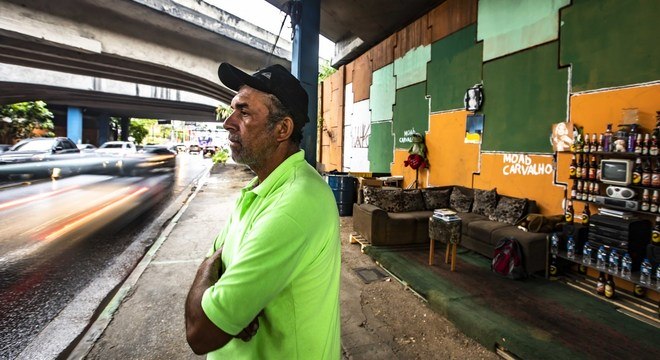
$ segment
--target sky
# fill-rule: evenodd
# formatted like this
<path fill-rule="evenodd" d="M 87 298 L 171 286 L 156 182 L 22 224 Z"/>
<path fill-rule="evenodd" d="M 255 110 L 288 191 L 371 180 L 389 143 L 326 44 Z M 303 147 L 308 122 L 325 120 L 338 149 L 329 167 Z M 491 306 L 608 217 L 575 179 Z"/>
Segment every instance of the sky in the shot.
<path fill-rule="evenodd" d="M 265 0 L 204 0 L 207 2 L 234 15 L 273 33 L 278 35 L 285 14 Z M 319 57 L 326 60 L 330 60 L 334 52 L 334 43 L 322 36 L 319 36 Z M 287 18 L 282 31 L 281 38 L 291 40 L 291 34 L 290 19 Z"/>

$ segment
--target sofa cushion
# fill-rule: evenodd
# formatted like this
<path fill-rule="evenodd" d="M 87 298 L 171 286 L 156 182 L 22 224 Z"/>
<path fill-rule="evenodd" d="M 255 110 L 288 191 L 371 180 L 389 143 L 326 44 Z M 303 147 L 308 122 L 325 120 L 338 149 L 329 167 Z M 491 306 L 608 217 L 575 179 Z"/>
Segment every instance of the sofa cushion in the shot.
<path fill-rule="evenodd" d="M 458 212 L 469 212 L 471 207 L 473 198 L 466 195 L 460 190 L 457 188 L 455 186 L 452 190 L 450 197 L 450 207 Z"/>
<path fill-rule="evenodd" d="M 490 220 L 502 222 L 512 225 L 515 225 L 524 215 L 527 204 L 527 199 L 516 198 L 505 196 L 501 196 L 493 213 L 489 217 Z"/>
<path fill-rule="evenodd" d="M 474 189 L 474 199 L 472 211 L 474 213 L 482 215 L 489 217 L 493 213 L 496 208 L 497 204 L 497 194 L 496 189 L 488 190 Z"/>
<path fill-rule="evenodd" d="M 378 207 L 387 212 L 401 212 L 401 197 L 402 189 L 398 188 L 384 188 L 367 186 L 363 188 L 364 198 L 364 202 Z"/>
<path fill-rule="evenodd" d="M 468 212 L 463 212 L 465 213 L 457 213 L 457 215 L 461 218 L 462 222 L 462 233 L 466 235 L 467 235 L 468 230 L 468 226 L 471 222 L 476 221 L 482 220 L 487 220 L 489 219 L 481 215 Z"/>
<path fill-rule="evenodd" d="M 433 210 L 437 209 L 448 208 L 450 204 L 450 196 L 452 188 L 446 188 L 442 189 L 436 188 L 427 188 L 422 190 L 426 210 Z"/>
<path fill-rule="evenodd" d="M 477 220 L 471 222 L 468 224 L 467 235 L 472 238 L 478 241 L 491 244 L 492 246 L 496 245 L 496 241 L 491 238 L 491 234 L 496 230 L 501 229 L 507 227 L 514 227 L 504 223 L 494 221 L 486 220 Z"/>
<path fill-rule="evenodd" d="M 421 190 L 417 189 L 410 190 L 403 190 L 401 193 L 401 204 L 400 211 L 403 212 L 418 211 L 422 211 L 426 210 L 423 196 Z"/>

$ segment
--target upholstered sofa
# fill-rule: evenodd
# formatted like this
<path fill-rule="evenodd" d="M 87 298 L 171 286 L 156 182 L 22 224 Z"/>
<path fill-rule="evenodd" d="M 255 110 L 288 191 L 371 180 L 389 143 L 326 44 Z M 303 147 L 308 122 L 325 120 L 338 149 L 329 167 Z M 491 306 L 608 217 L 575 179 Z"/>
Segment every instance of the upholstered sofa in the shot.
<path fill-rule="evenodd" d="M 462 239 L 460 245 L 492 259 L 495 246 L 501 238 L 510 236 L 518 240 L 522 248 L 526 271 L 532 273 L 545 270 L 547 258 L 547 233 L 526 231 L 515 225 L 528 214 L 538 212 L 536 201 L 497 194 L 495 189 L 489 191 L 458 186 L 450 186 L 409 190 L 397 188 L 381 188 L 368 186 L 363 189 L 364 204 L 353 204 L 353 229 L 373 245 L 382 246 L 417 244 L 428 244 L 428 222 L 434 209 L 449 208 L 455 209 L 462 220 Z"/>

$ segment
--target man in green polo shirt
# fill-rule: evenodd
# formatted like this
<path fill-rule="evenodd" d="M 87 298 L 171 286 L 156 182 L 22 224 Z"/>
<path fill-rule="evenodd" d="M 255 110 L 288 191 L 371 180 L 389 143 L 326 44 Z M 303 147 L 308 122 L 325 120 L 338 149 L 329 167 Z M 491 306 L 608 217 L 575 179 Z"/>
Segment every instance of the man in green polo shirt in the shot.
<path fill-rule="evenodd" d="M 297 79 L 281 66 L 275 64 L 250 75 L 224 62 L 219 69 L 219 77 L 225 85 L 238 92 L 232 101 L 233 113 L 225 122 L 233 158 L 236 162 L 248 165 L 258 175 L 243 189 L 226 225 L 214 242 L 208 257 L 201 264 L 186 300 L 186 327 L 188 343 L 196 354 L 208 354 L 208 359 L 340 359 L 340 314 L 339 303 L 340 257 L 339 222 L 334 196 L 319 174 L 304 159 L 304 153 L 299 146 L 302 136 L 302 128 L 307 121 L 308 96 Z"/>

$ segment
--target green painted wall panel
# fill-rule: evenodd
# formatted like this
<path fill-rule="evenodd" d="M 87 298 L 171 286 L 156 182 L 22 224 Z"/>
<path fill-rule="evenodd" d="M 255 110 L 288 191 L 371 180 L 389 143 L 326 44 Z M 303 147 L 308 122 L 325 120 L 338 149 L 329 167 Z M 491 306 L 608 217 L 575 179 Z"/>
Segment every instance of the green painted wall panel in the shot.
<path fill-rule="evenodd" d="M 396 91 L 396 101 L 393 113 L 393 129 L 395 137 L 395 146 L 399 149 L 408 149 L 412 143 L 410 139 L 410 132 L 417 132 L 424 134 L 428 129 L 428 124 L 429 112 L 428 101 L 426 98 L 426 82 L 422 82 Z"/>
<path fill-rule="evenodd" d="M 431 48 L 429 44 L 428 46 L 421 46 L 407 52 L 403 57 L 399 58 L 394 61 L 394 73 L 396 77 L 396 88 L 399 89 L 421 82 L 426 81 L 427 75 L 427 64 L 431 58 Z"/>
<path fill-rule="evenodd" d="M 660 31 L 660 0 L 607 0 L 595 1 L 573 0 L 573 4 L 562 11 L 561 44 L 560 60 L 562 64 L 572 64 L 572 79 L 573 91 L 580 91 L 646 82 L 660 79 L 660 47 L 658 43 Z"/>
<path fill-rule="evenodd" d="M 571 0 L 480 0 L 478 7 L 478 30 L 477 39 L 484 41 L 483 60 L 486 61 L 557 39 L 559 30 L 558 9 L 569 4 Z"/>
<path fill-rule="evenodd" d="M 371 172 L 388 173 L 390 172 L 390 165 L 393 161 L 394 151 L 394 138 L 392 132 L 392 121 L 384 121 L 386 122 L 372 123 L 371 126 L 371 131 L 369 139 L 368 157 Z"/>
<path fill-rule="evenodd" d="M 484 134 L 481 150 L 492 151 L 535 152 L 553 152 L 549 140 L 551 124 L 566 120 L 568 70 L 557 68 L 558 41 L 499 59 L 484 64 L 484 86 L 485 100 L 483 110 L 485 115 Z"/>
<path fill-rule="evenodd" d="M 482 51 L 482 43 L 475 43 L 477 25 L 474 24 L 436 42 L 431 45 L 431 61 L 428 65 L 428 78 L 427 91 L 431 98 L 431 112 L 437 111 L 464 108 L 463 98 L 468 88 L 481 81 Z"/>
<path fill-rule="evenodd" d="M 393 70 L 395 65 L 390 64 L 373 72 L 372 83 L 370 90 L 371 120 L 373 122 L 388 120 L 392 120 L 393 116 L 392 107 L 395 101 L 396 83 Z"/>

